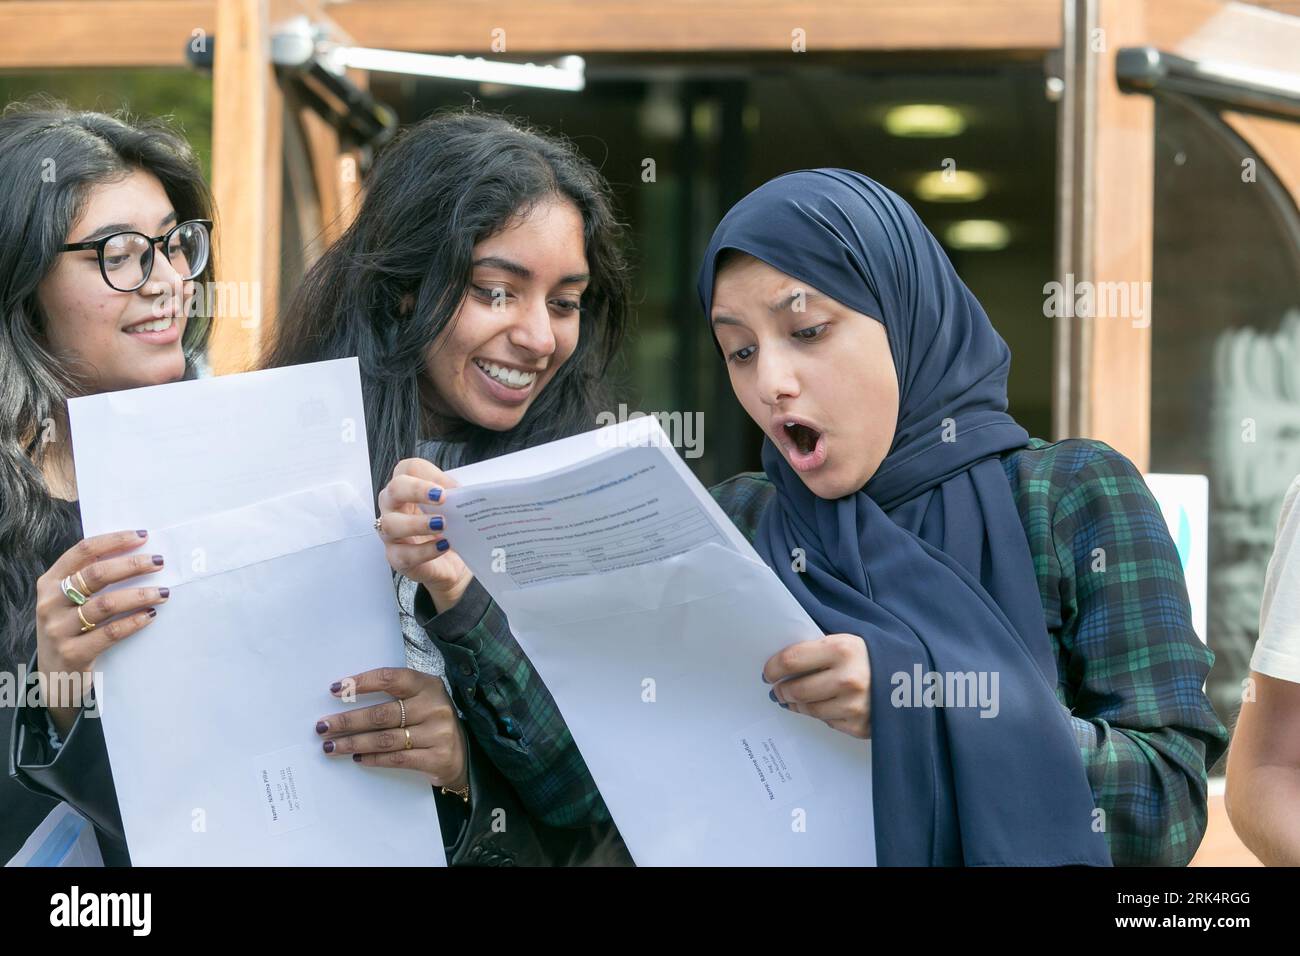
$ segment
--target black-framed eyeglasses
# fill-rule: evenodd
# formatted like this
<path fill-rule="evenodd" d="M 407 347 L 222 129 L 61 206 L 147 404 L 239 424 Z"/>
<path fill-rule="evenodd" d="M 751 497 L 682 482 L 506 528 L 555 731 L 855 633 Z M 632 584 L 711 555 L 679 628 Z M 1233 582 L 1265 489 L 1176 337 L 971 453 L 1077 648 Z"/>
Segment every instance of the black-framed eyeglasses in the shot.
<path fill-rule="evenodd" d="M 62 245 L 59 252 L 95 250 L 102 278 L 114 291 L 135 292 L 149 280 L 154 262 L 154 246 L 161 243 L 173 268 L 183 280 L 193 279 L 202 273 L 209 261 L 211 220 L 189 220 L 177 224 L 161 236 L 151 237 L 135 231 L 117 232 L 93 241 Z"/>

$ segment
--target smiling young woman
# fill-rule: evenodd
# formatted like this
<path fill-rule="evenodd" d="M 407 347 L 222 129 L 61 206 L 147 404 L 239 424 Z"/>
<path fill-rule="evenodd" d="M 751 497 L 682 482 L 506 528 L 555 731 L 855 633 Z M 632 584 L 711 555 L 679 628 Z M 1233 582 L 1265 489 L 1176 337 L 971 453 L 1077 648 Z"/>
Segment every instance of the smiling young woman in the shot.
<path fill-rule="evenodd" d="M 523 730 L 513 718 L 525 693 L 546 695 L 544 688 L 520 688 L 496 668 L 523 660 L 507 626 L 491 631 L 484 622 L 505 620 L 441 533 L 442 517 L 423 514 L 418 504 L 437 503 L 455 483 L 440 470 L 592 429 L 607 402 L 603 383 L 627 323 L 628 291 L 621 230 L 605 182 L 571 144 L 494 115 L 466 111 L 437 116 L 408 129 L 378 158 L 355 222 L 311 270 L 276 329 L 263 363 L 268 367 L 352 356 L 359 358 L 373 476 L 381 515 L 378 529 L 397 577 L 408 667 L 356 675 L 359 689 L 383 689 L 400 703 L 322 715 L 315 728 L 328 759 L 352 758 L 361 773 L 392 766 L 423 774 L 435 788 L 449 861 L 457 863 L 598 861 L 612 827 L 548 829 L 543 797 L 528 784 L 536 766 L 548 767 L 558 749 L 532 727 Z"/>
<path fill-rule="evenodd" d="M 99 113 L 71 111 L 51 102 L 11 105 L 0 118 L 0 405 L 0 667 L 11 671 L 24 664 L 54 687 L 57 675 L 89 675 L 101 650 L 149 625 L 168 595 L 140 578 L 138 589 L 95 596 L 108 584 L 146 575 L 161 566 L 163 557 L 141 552 L 148 533 L 131 530 L 82 540 L 66 402 L 76 396 L 164 383 L 190 377 L 207 339 L 208 323 L 190 309 L 196 285 L 210 275 L 211 200 L 193 154 L 183 139 L 159 123 L 133 123 Z M 4 709 L 2 726 L 12 746 L 17 779 L 44 798 L 69 797 L 49 767 L 63 758 L 62 748 L 77 727 L 75 750 L 103 748 L 97 721 L 81 721 L 81 699 L 47 700 L 48 707 Z M 6 776 L 0 789 L 0 850 L 12 853 L 51 805 L 51 800 L 29 795 Z M 106 824 L 114 805 L 110 784 L 82 790 L 72 801 L 98 825 Z M 117 860 L 120 846 L 100 833 L 107 860 Z"/>

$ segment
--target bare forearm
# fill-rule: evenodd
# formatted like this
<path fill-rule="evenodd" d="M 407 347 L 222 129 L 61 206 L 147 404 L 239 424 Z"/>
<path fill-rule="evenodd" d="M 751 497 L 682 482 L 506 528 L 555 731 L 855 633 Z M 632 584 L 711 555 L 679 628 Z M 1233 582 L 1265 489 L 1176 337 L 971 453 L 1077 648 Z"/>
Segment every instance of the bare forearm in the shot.
<path fill-rule="evenodd" d="M 1237 778 L 1230 770 L 1227 803 L 1229 817 L 1236 833 L 1261 862 L 1270 866 L 1300 866 L 1300 815 L 1294 811 L 1300 804 L 1300 767 L 1269 765 L 1259 765 Z"/>

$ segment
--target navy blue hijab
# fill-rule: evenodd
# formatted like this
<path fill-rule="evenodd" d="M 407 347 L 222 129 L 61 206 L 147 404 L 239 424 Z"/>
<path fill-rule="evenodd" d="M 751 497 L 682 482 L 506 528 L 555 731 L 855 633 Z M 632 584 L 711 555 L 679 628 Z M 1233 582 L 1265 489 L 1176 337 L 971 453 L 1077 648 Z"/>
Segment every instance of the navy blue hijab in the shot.
<path fill-rule="evenodd" d="M 713 235 L 700 273 L 699 290 L 706 316 L 711 315 L 715 267 L 723 249 L 745 252 L 886 326 L 901 395 L 895 437 L 888 455 L 862 490 L 835 501 L 814 496 L 768 439 L 763 444 L 762 463 L 777 492 L 758 526 L 756 549 L 824 632 L 862 635 L 871 665 L 874 815 L 880 865 L 1110 865 L 1110 858 L 1067 709 L 1055 697 L 1057 674 L 1028 543 L 999 454 L 1028 444 L 1028 434 L 1006 413 L 1010 352 L 931 234 L 904 200 L 864 175 L 837 168 L 784 174 L 751 193 L 730 210 Z M 894 706 L 893 697 L 914 704 L 908 685 L 927 674 L 998 674 L 998 713 L 988 718 L 978 706 Z M 805 550 L 805 570 L 794 571 L 790 556 L 796 547 Z"/>

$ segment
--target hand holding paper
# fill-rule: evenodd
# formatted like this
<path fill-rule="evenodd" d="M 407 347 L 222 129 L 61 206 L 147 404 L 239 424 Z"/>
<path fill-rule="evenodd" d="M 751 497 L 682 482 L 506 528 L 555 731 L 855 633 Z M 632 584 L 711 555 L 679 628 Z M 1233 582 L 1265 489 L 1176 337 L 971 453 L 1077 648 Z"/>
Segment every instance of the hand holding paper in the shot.
<path fill-rule="evenodd" d="M 643 865 L 875 864 L 869 744 L 773 704 L 759 676 L 769 656 L 793 643 L 822 638 L 820 631 L 680 460 L 653 418 L 643 418 L 452 471 L 461 485 L 444 502 L 447 538 L 508 615 L 512 631 L 552 693 L 635 861 Z"/>

